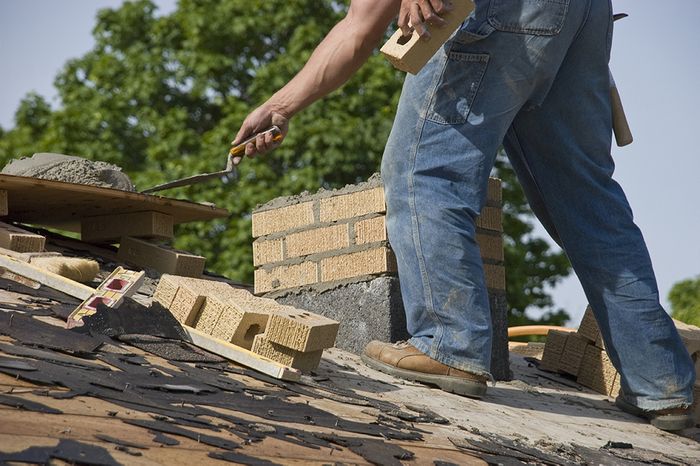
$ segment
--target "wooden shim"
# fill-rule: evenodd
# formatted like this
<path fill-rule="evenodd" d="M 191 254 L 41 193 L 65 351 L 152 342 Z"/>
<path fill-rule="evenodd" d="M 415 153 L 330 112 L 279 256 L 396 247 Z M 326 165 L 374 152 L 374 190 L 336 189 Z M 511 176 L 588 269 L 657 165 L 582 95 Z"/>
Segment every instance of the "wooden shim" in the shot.
<path fill-rule="evenodd" d="M 43 236 L 29 232 L 13 225 L 0 222 L 0 247 L 21 253 L 36 252 L 43 252 L 45 244 L 45 239 Z"/>
<path fill-rule="evenodd" d="M 300 380 L 300 372 L 245 349 L 212 337 L 184 324 L 183 328 L 192 344 L 220 356 L 240 364 L 277 379 L 289 381 L 296 381 Z"/>
<path fill-rule="evenodd" d="M 96 291 L 90 287 L 50 272 L 45 271 L 32 265 L 10 257 L 0 255 L 0 266 L 11 272 L 15 273 L 73 297 L 84 300 L 91 296 Z"/>
<path fill-rule="evenodd" d="M 110 243 L 119 241 L 123 237 L 128 236 L 168 240 L 173 238 L 173 217 L 156 211 L 144 211 L 131 213 L 101 216 L 88 217 L 81 219 L 81 239 L 86 242 L 97 243 Z"/>
<path fill-rule="evenodd" d="M 195 278 L 200 277 L 204 271 L 206 260 L 204 257 L 173 249 L 168 247 L 129 237 L 123 237 L 120 244 L 118 256 L 123 261 L 142 267 L 152 268 L 162 273 Z"/>

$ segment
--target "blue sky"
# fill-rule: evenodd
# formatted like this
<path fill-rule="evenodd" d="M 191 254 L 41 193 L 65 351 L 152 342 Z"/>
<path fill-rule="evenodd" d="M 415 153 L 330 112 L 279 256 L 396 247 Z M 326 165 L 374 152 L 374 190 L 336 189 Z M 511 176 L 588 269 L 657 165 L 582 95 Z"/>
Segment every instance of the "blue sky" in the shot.
<path fill-rule="evenodd" d="M 614 0 L 614 11 L 630 13 L 630 17 L 617 23 L 611 64 L 635 138 L 635 144 L 622 149 L 614 148 L 613 153 L 617 165 L 616 178 L 625 189 L 639 225 L 644 232 L 655 266 L 663 303 L 674 282 L 700 275 L 700 246 L 697 241 L 700 228 L 700 208 L 697 203 L 700 174 L 700 156 L 695 131 L 700 132 L 698 113 L 700 106 L 700 58 L 697 20 L 700 16 L 700 3 L 696 0 L 676 0 L 663 6 L 650 0 Z M 0 5 L 0 63 L 4 64 L 0 84 L 0 126 L 6 129 L 13 125 L 13 114 L 21 98 L 29 91 L 36 91 L 58 105 L 53 87 L 53 79 L 66 60 L 80 56 L 91 48 L 93 43 L 91 33 L 98 8 L 120 6 L 122 0 L 1 0 Z M 576 279 L 572 278 L 557 286 L 554 292 L 556 305 L 564 308 L 577 320 L 585 307 L 586 300 Z M 155 0 L 162 14 L 175 9 L 175 0 Z"/>

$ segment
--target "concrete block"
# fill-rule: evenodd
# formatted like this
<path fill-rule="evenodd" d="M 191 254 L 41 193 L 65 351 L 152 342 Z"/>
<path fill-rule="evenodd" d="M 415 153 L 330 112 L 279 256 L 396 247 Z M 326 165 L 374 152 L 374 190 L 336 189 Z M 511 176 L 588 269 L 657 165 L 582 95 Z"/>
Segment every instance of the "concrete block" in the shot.
<path fill-rule="evenodd" d="M 332 282 L 357 277 L 385 274 L 385 273 L 396 272 L 397 268 L 394 255 L 386 246 L 380 247 L 358 252 L 329 257 L 322 259 L 320 263 L 320 282 Z"/>
<path fill-rule="evenodd" d="M 347 224 L 340 224 L 321 228 L 312 229 L 290 234 L 284 238 L 286 258 L 293 258 L 318 253 L 343 249 L 350 246 L 349 227 Z"/>
<path fill-rule="evenodd" d="M 476 236 L 476 241 L 480 249 L 482 259 L 491 260 L 499 262 L 504 262 L 504 249 L 502 236 L 499 234 L 477 233 Z"/>
<path fill-rule="evenodd" d="M 173 216 L 153 211 L 139 212 L 81 218 L 81 239 L 86 242 L 99 243 L 108 243 L 117 242 L 123 237 L 147 238 L 161 240 L 168 240 L 173 238 Z"/>
<path fill-rule="evenodd" d="M 502 209 L 499 207 L 493 207 L 487 206 L 482 209 L 480 215 L 476 219 L 476 225 L 477 227 L 485 230 L 501 232 L 503 231 L 502 218 Z"/>
<path fill-rule="evenodd" d="M 304 372 L 309 372 L 315 370 L 319 365 L 322 355 L 323 350 L 307 352 L 300 352 L 274 343 L 268 340 L 264 334 L 259 334 L 254 337 L 254 340 L 251 351 L 255 353 Z"/>
<path fill-rule="evenodd" d="M 387 241 L 387 233 L 386 229 L 385 216 L 380 216 L 366 219 L 355 222 L 353 226 L 354 232 L 354 244 L 361 245 L 370 243 Z"/>
<path fill-rule="evenodd" d="M 564 351 L 569 332 L 554 330 L 550 330 L 547 335 L 546 341 L 541 363 L 539 367 L 544 370 L 555 372 L 559 370 L 561 357 Z"/>
<path fill-rule="evenodd" d="M 122 237 L 118 252 L 119 259 L 142 268 L 151 268 L 162 273 L 191 277 L 200 277 L 204 271 L 206 260 L 204 257 L 173 249 L 167 246 L 151 243 L 147 241 L 129 237 Z"/>
<path fill-rule="evenodd" d="M 258 268 L 254 273 L 255 294 L 260 294 L 278 290 L 282 290 L 316 283 L 318 279 L 317 264 L 313 262 L 302 262 L 304 263 L 280 266 L 268 269 Z"/>
<path fill-rule="evenodd" d="M 334 346 L 339 327 L 339 322 L 323 316 L 289 306 L 279 306 L 276 312 L 270 315 L 265 333 L 267 339 L 272 342 L 301 352 L 315 351 Z"/>
<path fill-rule="evenodd" d="M 43 236 L 29 232 L 13 225 L 0 222 L 0 247 L 21 253 L 36 252 L 43 252 L 45 245 L 45 239 Z"/>
<path fill-rule="evenodd" d="M 255 238 L 279 232 L 292 230 L 314 224 L 314 202 L 310 201 L 270 210 L 254 212 L 252 216 L 252 236 Z"/>
<path fill-rule="evenodd" d="M 0 190 L 0 216 L 7 216 L 9 212 L 8 205 L 8 192 L 5 190 Z"/>
<path fill-rule="evenodd" d="M 357 217 L 373 213 L 384 213 L 386 209 L 383 187 L 379 186 L 367 190 L 320 199 L 319 203 L 320 207 L 320 222 L 330 222 Z"/>
<path fill-rule="evenodd" d="M 506 279 L 505 268 L 503 265 L 483 264 L 486 285 L 488 289 L 493 290 L 504 291 L 506 288 Z"/>
<path fill-rule="evenodd" d="M 283 261 L 283 240 L 279 238 L 270 240 L 262 239 L 258 239 L 253 242 L 253 263 L 255 267 L 262 265 Z"/>
<path fill-rule="evenodd" d="M 596 320 L 591 307 L 589 305 L 585 311 L 578 329 L 577 333 L 591 342 L 591 343 L 596 344 L 596 343 L 600 337 L 600 331 Z"/>
<path fill-rule="evenodd" d="M 575 376 L 578 376 L 585 352 L 588 346 L 593 346 L 587 339 L 575 333 L 570 333 L 567 338 L 565 346 L 559 362 L 559 371 Z"/>
<path fill-rule="evenodd" d="M 588 343 L 585 349 L 583 357 L 581 361 L 579 372 L 577 379 L 578 383 L 605 395 L 612 395 L 617 389 L 619 392 L 619 385 L 618 374 L 606 353 L 600 349 Z"/>

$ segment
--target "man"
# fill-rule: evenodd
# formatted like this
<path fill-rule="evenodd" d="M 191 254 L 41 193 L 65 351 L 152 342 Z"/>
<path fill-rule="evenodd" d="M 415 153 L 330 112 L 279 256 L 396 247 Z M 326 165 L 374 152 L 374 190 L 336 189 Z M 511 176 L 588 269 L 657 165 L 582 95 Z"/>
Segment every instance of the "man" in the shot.
<path fill-rule="evenodd" d="M 490 374 L 491 321 L 481 261 L 475 238 L 474 220 L 485 203 L 487 180 L 498 149 L 503 144 L 536 216 L 567 253 L 596 316 L 608 353 L 621 375 L 622 392 L 617 401 L 622 409 L 650 419 L 653 425 L 666 430 L 681 430 L 692 423 L 689 411 L 695 375 L 692 362 L 672 322 L 659 303 L 658 290 L 646 246 L 620 186 L 613 179 L 608 63 L 612 32 L 612 12 L 609 0 L 560 0 L 544 2 L 524 0 L 476 0 L 476 11 L 417 75 L 407 77 L 381 165 L 386 194 L 389 239 L 397 258 L 410 341 L 394 344 L 371 342 L 362 357 L 368 365 L 393 375 L 436 385 L 447 391 L 478 398 L 484 394 Z M 297 76 L 246 119 L 234 142 L 276 123 L 286 133 L 289 117 L 342 84 L 367 58 L 398 11 L 401 29 L 410 33 L 409 23 L 425 36 L 427 23 L 438 28 L 449 5 L 443 0 L 352 0 L 347 16 L 326 37 Z M 248 156 L 266 152 L 276 145 L 262 136 L 245 148 Z"/>

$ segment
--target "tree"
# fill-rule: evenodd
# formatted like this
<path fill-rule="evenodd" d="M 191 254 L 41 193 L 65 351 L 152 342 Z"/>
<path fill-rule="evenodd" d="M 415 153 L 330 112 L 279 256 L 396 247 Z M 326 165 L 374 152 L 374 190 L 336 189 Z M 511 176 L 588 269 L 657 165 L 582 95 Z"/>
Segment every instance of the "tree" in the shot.
<path fill-rule="evenodd" d="M 700 276 L 693 279 L 688 279 L 674 284 L 669 294 L 668 298 L 671 304 L 672 310 L 672 317 L 680 321 L 700 327 Z"/>
<path fill-rule="evenodd" d="M 335 0 L 181 0 L 173 14 L 158 17 L 150 0 L 125 2 L 120 8 L 100 10 L 94 30 L 95 47 L 81 57 L 68 61 L 55 80 L 62 106 L 53 112 L 42 97 L 28 94 L 16 112 L 16 126 L 0 137 L 0 162 L 41 151 L 61 152 L 114 163 L 124 168 L 139 188 L 198 173 L 222 170 L 228 145 L 245 116 L 297 73 L 315 46 L 348 8 Z M 195 201 L 214 202 L 232 214 L 226 219 L 205 224 L 188 224 L 178 228 L 176 246 L 207 256 L 209 269 L 242 281 L 252 281 L 250 214 L 254 207 L 275 197 L 360 182 L 378 170 L 383 149 L 391 127 L 403 76 L 376 53 L 346 86 L 297 115 L 285 143 L 267 158 L 246 159 L 229 182 L 190 186 L 166 194 Z M 519 196 L 517 214 L 506 213 L 506 224 L 521 229 L 511 235 L 506 256 L 518 266 L 533 266 L 539 275 L 524 270 L 520 276 L 509 272 L 509 279 L 517 278 L 521 281 L 509 287 L 515 310 L 521 315 L 528 306 L 543 307 L 552 305 L 541 284 L 554 282 L 562 274 L 559 268 L 543 265 L 554 259 L 545 243 L 529 237 L 527 222 L 511 220 L 512 214 L 527 219 L 521 193 L 506 196 L 510 203 Z M 521 278 L 542 276 L 543 283 Z"/>

